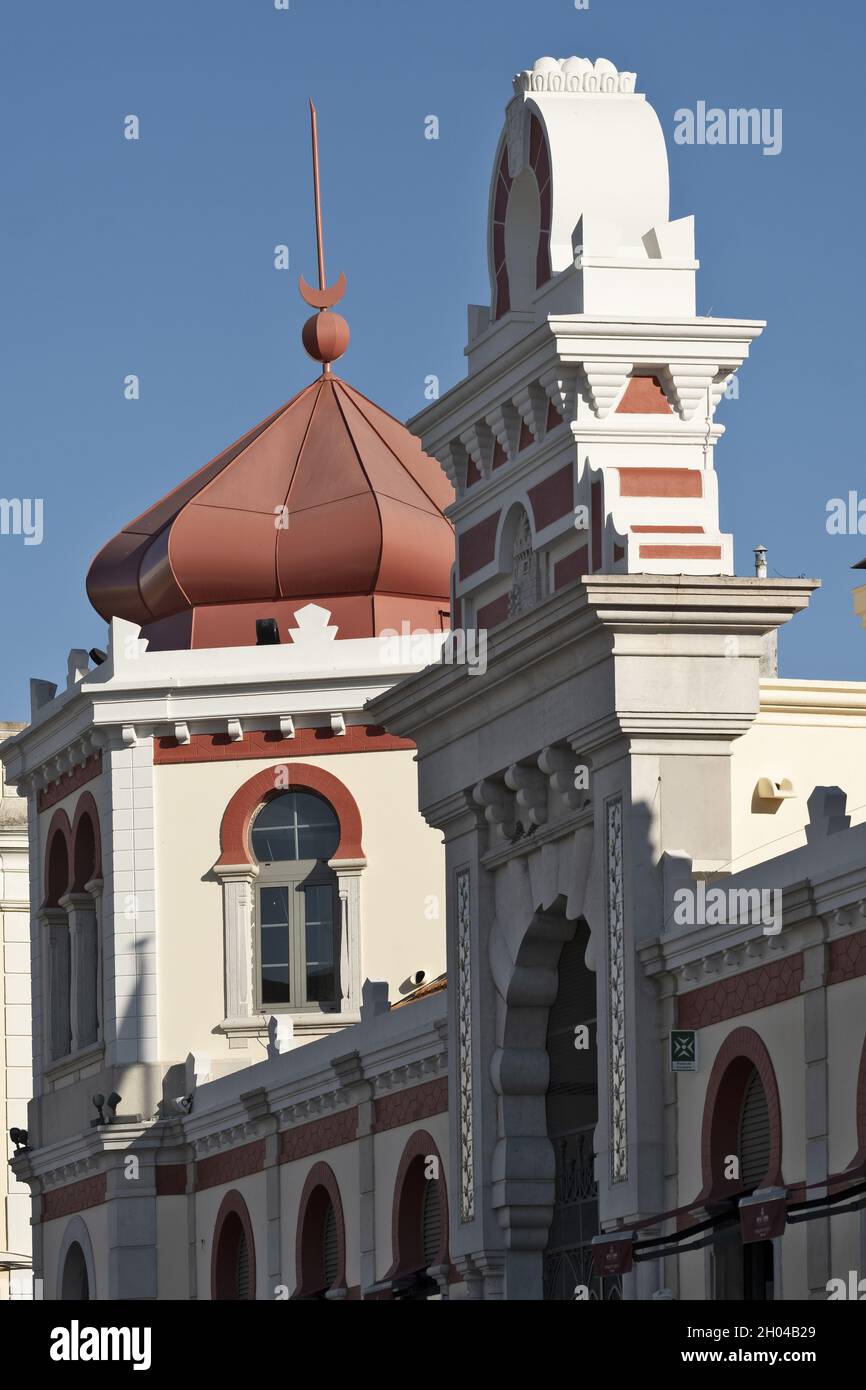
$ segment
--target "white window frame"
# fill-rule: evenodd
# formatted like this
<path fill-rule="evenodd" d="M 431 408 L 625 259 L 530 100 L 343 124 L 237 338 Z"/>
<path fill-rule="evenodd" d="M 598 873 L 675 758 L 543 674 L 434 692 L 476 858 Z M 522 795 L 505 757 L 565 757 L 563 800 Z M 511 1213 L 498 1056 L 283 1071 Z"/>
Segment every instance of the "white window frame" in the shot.
<path fill-rule="evenodd" d="M 341 954 L 339 972 L 342 996 L 337 1009 L 323 1011 L 316 1006 L 294 1009 L 290 1006 L 259 1006 L 258 968 L 257 885 L 261 869 L 253 862 L 231 865 L 215 865 L 213 871 L 222 888 L 223 904 L 225 995 L 225 1015 L 218 1030 L 243 1047 L 245 1038 L 266 1038 L 269 1017 L 292 1018 L 297 1035 L 309 1032 L 319 1034 L 360 1021 L 361 985 L 361 880 L 367 861 L 363 859 L 330 861 L 335 874 L 340 913 L 340 940 Z"/>

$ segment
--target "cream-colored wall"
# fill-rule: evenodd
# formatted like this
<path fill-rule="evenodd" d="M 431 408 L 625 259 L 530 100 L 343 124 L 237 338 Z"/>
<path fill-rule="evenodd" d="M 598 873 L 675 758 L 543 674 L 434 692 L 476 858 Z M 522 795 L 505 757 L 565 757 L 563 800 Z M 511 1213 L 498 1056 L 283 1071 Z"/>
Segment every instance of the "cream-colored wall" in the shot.
<path fill-rule="evenodd" d="M 854 826 L 866 821 L 866 716 L 851 717 L 780 715 L 766 712 L 759 715 L 746 734 L 733 744 L 732 765 L 733 873 L 806 845 L 805 827 L 809 820 L 808 799 L 816 787 L 841 787 L 847 794 L 847 812 Z M 776 812 L 755 812 L 752 808 L 753 792 L 761 776 L 790 778 L 797 795 L 780 803 Z"/>
<path fill-rule="evenodd" d="M 223 928 L 222 889 L 211 872 L 220 855 L 219 830 L 225 807 L 236 790 L 263 769 L 287 760 L 248 760 L 156 767 L 157 928 L 159 939 L 161 1057 L 180 1061 L 191 1051 L 200 1050 L 235 1066 L 263 1059 L 262 1044 L 251 1041 L 247 1052 L 229 1049 L 227 1039 L 211 1030 L 224 1019 Z M 345 784 L 359 805 L 367 867 L 361 876 L 361 978 L 388 979 L 392 999 L 399 998 L 399 987 L 413 972 L 424 968 L 429 979 L 444 970 L 444 858 L 439 833 L 428 827 L 417 810 L 416 769 L 412 752 L 400 750 L 298 759 L 329 772 Z M 425 914 L 427 896 L 438 898 L 440 919 L 428 920 Z"/>
<path fill-rule="evenodd" d="M 188 1282 L 189 1272 L 187 1222 L 187 1195 L 160 1196 L 156 1204 L 156 1216 L 157 1296 L 159 1300 L 187 1300 L 189 1291 Z"/>

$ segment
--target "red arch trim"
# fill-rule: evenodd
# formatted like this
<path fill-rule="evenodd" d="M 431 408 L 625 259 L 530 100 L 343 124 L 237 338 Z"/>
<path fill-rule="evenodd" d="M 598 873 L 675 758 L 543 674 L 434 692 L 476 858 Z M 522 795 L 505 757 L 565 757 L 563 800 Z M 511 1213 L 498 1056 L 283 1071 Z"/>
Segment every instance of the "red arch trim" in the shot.
<path fill-rule="evenodd" d="M 440 1212 L 442 1237 L 435 1264 L 449 1263 L 449 1227 L 447 1190 L 444 1173 L 444 1166 L 437 1144 L 428 1131 L 422 1129 L 414 1131 L 405 1145 L 395 1181 L 392 1211 L 392 1239 L 393 1263 L 386 1277 L 395 1278 L 415 1272 L 418 1267 L 412 1247 L 415 1240 L 420 1240 L 420 1208 L 414 1194 L 407 1190 L 407 1181 L 413 1164 L 432 1155 L 438 1159 L 440 1177 L 436 1181 Z M 416 1226 L 419 1234 L 412 1237 Z"/>
<path fill-rule="evenodd" d="M 220 1283 L 229 1276 L 221 1263 L 226 1257 L 226 1252 L 221 1251 L 221 1240 L 223 1229 L 228 1218 L 233 1214 L 239 1219 L 247 1242 L 250 1266 L 250 1300 L 256 1300 L 256 1266 L 255 1245 L 252 1226 L 247 1205 L 239 1192 L 233 1189 L 225 1195 L 219 1208 L 214 1229 L 211 1260 L 211 1301 L 218 1301 Z"/>
<path fill-rule="evenodd" d="M 233 795 L 224 812 L 220 828 L 220 866 L 251 863 L 248 832 L 253 815 L 263 803 L 287 788 L 275 781 L 278 768 L 288 772 L 288 788 L 292 790 L 308 790 L 323 796 L 333 807 L 340 825 L 340 841 L 331 861 L 363 858 L 361 815 L 355 799 L 343 783 L 331 773 L 310 765 L 290 762 L 274 765 L 259 772 L 242 785 Z"/>
<path fill-rule="evenodd" d="M 57 808 L 51 818 L 45 840 L 44 873 L 44 882 L 45 894 L 42 907 L 57 907 L 59 898 L 69 891 L 73 870 L 73 845 L 72 830 L 65 808 Z M 67 857 L 67 881 L 62 887 L 56 884 L 52 885 L 50 881 L 51 860 L 55 839 L 59 835 L 65 843 Z"/>
<path fill-rule="evenodd" d="M 536 289 L 541 288 L 551 277 L 550 245 L 552 209 L 551 168 L 546 132 L 534 111 L 529 118 L 529 158 L 527 166 L 533 170 L 538 188 L 540 216 L 539 233 L 536 251 Z M 507 140 L 505 141 L 498 161 L 493 198 L 492 225 L 492 259 L 495 289 L 494 322 L 511 309 L 509 280 L 505 251 L 505 228 L 508 204 L 513 181 L 509 173 Z"/>
<path fill-rule="evenodd" d="M 90 792 L 84 792 L 79 798 L 76 804 L 72 826 L 72 840 L 74 849 L 71 872 L 73 887 L 76 891 L 83 891 L 85 882 L 78 883 L 77 849 L 79 830 L 82 822 L 86 816 L 91 822 L 94 838 L 94 860 L 89 878 L 99 878 L 102 874 L 101 839 L 99 813 L 95 800 Z"/>
<path fill-rule="evenodd" d="M 338 1257 L 337 1275 L 331 1287 L 337 1289 L 346 1287 L 346 1239 L 344 1215 L 339 1188 L 334 1172 L 327 1163 L 320 1161 L 313 1165 L 307 1176 L 299 1204 L 296 1237 L 296 1298 L 320 1292 L 322 1287 L 321 1252 L 317 1246 L 321 1234 L 320 1219 L 324 1212 L 323 1193 L 329 1198 L 334 1211 L 337 1233 Z"/>
<path fill-rule="evenodd" d="M 702 1130 L 702 1166 L 703 1186 L 699 1201 L 721 1196 L 739 1188 L 739 1182 L 723 1180 L 724 1156 L 737 1152 L 738 1126 L 745 1086 L 752 1067 L 757 1070 L 763 1086 L 768 1106 L 770 1130 L 770 1155 L 767 1172 L 760 1186 L 782 1186 L 782 1117 L 777 1081 L 769 1053 L 760 1035 L 751 1028 L 741 1027 L 733 1030 L 722 1043 L 712 1069 L 705 1099 Z"/>

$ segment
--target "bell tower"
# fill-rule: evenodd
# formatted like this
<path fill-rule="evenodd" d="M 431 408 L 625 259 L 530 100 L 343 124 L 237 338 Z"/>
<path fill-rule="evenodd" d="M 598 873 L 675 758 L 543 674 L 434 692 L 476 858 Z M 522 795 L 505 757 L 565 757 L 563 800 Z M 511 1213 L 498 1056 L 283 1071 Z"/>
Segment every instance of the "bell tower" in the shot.
<path fill-rule="evenodd" d="M 517 76 L 493 164 L 487 228 L 491 303 L 469 308 L 468 378 L 410 422 L 427 452 L 437 457 L 458 492 L 452 515 L 456 525 L 455 622 L 466 627 L 490 628 L 579 578 L 590 574 L 731 575 L 734 569 L 732 537 L 720 532 L 714 450 L 724 428 L 713 419 L 726 385 L 765 326 L 761 322 L 697 316 L 694 218 L 670 220 L 667 152 L 658 116 L 636 87 L 636 74 L 618 71 L 610 61 L 542 58 Z M 531 537 L 532 565 L 526 560 L 527 536 Z"/>

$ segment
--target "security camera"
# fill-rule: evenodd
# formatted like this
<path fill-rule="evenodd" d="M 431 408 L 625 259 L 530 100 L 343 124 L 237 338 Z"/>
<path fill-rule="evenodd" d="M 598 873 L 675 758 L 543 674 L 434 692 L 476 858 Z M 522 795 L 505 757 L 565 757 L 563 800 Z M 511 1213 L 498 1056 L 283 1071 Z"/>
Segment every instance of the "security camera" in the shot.
<path fill-rule="evenodd" d="M 420 986 L 424 981 L 426 977 L 426 972 L 423 970 L 418 970 L 412 977 L 413 984 L 416 986 Z"/>

